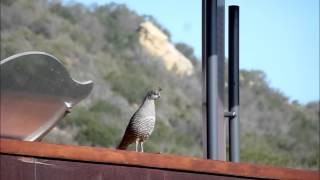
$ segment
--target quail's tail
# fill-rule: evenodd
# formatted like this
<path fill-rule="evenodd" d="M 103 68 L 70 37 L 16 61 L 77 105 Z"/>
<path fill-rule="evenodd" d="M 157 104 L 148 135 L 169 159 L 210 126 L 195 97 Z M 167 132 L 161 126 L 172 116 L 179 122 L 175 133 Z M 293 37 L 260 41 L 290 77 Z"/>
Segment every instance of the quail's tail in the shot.
<path fill-rule="evenodd" d="M 124 138 L 118 146 L 117 149 L 124 150 L 126 150 L 128 148 L 129 144 L 124 141 Z"/>

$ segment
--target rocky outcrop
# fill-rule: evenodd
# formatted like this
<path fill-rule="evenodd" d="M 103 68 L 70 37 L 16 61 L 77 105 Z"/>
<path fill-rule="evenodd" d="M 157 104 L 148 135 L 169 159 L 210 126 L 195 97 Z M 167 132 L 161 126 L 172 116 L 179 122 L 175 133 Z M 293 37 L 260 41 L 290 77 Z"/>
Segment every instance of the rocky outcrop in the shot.
<path fill-rule="evenodd" d="M 167 35 L 166 35 L 157 27 L 152 23 L 147 21 L 141 24 L 139 30 L 139 41 L 142 46 L 151 54 L 158 57 L 163 60 L 167 70 L 173 71 L 177 74 L 182 76 L 187 75 L 191 75 L 193 72 L 194 67 L 193 66 L 190 60 L 184 56 L 181 52 L 177 50 L 173 44 L 169 42 Z"/>

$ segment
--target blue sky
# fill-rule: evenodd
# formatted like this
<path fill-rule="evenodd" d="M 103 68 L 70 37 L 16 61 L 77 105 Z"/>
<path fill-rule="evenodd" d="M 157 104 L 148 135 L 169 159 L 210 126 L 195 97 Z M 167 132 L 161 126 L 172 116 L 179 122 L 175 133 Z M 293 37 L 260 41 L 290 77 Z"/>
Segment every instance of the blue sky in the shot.
<path fill-rule="evenodd" d="M 301 103 L 306 103 L 310 101 L 319 100 L 319 12 L 319 0 L 226 0 L 226 6 L 231 5 L 240 5 L 240 68 L 249 70 L 254 69 L 265 71 L 270 86 L 278 90 L 290 98 L 290 100 L 297 100 Z M 195 54 L 201 58 L 201 0 L 190 0 L 186 1 L 180 0 L 99 0 L 95 1 L 87 0 L 76 0 L 76 2 L 81 2 L 87 5 L 92 5 L 94 2 L 99 5 L 111 2 L 121 3 L 125 4 L 131 9 L 141 15 L 145 14 L 154 16 L 162 25 L 170 31 L 173 42 L 183 42 L 192 46 L 195 50 Z M 226 9 L 226 19 L 227 17 L 227 7 Z M 227 22 L 226 24 L 226 34 L 227 32 Z"/>

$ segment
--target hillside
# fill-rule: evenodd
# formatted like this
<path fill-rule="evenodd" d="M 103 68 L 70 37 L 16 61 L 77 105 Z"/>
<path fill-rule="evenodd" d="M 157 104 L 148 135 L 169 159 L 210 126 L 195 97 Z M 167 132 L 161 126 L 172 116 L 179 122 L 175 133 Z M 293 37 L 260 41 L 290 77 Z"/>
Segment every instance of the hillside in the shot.
<path fill-rule="evenodd" d="M 148 89 L 162 87 L 163 91 L 160 101 L 156 103 L 157 109 L 157 122 L 155 130 L 149 141 L 145 143 L 145 151 L 202 157 L 201 86 L 201 65 L 195 58 L 192 48 L 186 44 L 180 43 L 174 45 L 182 53 L 191 60 L 194 67 L 193 73 L 188 76 L 182 76 L 167 70 L 164 61 L 159 61 L 159 57 L 155 56 L 140 45 L 138 29 L 141 23 L 149 20 L 166 34 L 170 43 L 170 33 L 151 16 L 140 16 L 125 6 L 113 3 L 104 6 L 92 7 L 86 7 L 80 4 L 72 4 L 64 6 L 55 1 L 35 0 L 3 0 L 1 4 L 1 59 L 19 52 L 31 50 L 45 51 L 61 59 L 76 80 L 93 80 L 95 84 L 93 91 L 89 97 L 72 110 L 71 114 L 58 124 L 45 138 L 45 142 L 109 147 L 114 148 L 119 142 L 130 117 L 135 110 Z M 281 166 L 312 169 L 319 169 L 319 102 L 311 102 L 307 105 L 292 103 L 281 93 L 269 87 L 264 73 L 260 71 L 250 71 L 242 70 L 240 74 L 241 130 L 241 161 Z"/>

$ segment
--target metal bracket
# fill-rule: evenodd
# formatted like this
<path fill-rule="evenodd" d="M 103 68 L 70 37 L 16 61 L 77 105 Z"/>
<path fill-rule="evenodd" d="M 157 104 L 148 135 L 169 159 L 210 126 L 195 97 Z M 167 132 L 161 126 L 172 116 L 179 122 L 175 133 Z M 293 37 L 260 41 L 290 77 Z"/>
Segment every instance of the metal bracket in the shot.
<path fill-rule="evenodd" d="M 237 112 L 232 111 L 234 112 L 224 112 L 224 117 L 229 118 L 233 118 L 237 116 L 236 113 Z"/>

